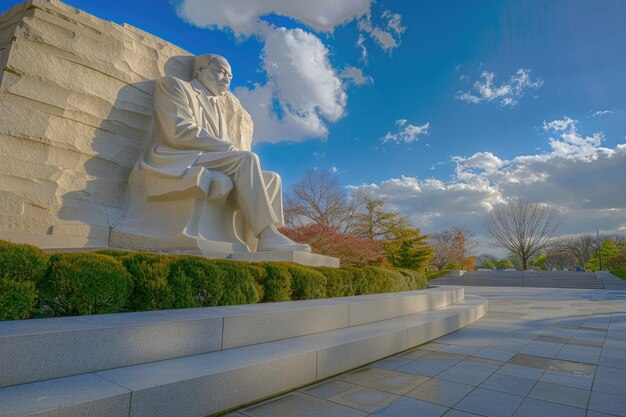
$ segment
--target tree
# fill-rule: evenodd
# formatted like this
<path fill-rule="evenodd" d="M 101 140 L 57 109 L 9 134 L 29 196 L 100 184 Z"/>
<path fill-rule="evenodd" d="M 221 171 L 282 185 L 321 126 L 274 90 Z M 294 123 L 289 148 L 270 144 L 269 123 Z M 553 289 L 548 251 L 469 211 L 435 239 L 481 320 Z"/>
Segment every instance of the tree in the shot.
<path fill-rule="evenodd" d="M 569 254 L 573 257 L 580 268 L 584 268 L 585 266 L 597 251 L 597 241 L 594 236 L 587 234 L 579 236 L 561 239 L 557 241 L 554 245 L 556 249 Z"/>
<path fill-rule="evenodd" d="M 542 270 L 546 270 L 546 262 L 549 256 L 545 253 L 541 253 L 540 255 L 535 258 L 532 262 L 532 266 L 535 268 Z"/>
<path fill-rule="evenodd" d="M 433 248 L 433 257 L 430 264 L 441 271 L 450 263 L 454 263 L 459 264 L 464 270 L 474 270 L 475 252 L 478 246 L 474 233 L 467 229 L 457 226 L 447 230 L 432 234 L 429 240 L 429 242 Z"/>
<path fill-rule="evenodd" d="M 505 205 L 495 207 L 487 216 L 484 223 L 486 229 L 500 246 L 520 257 L 522 270 L 527 270 L 528 260 L 551 242 L 554 234 L 564 221 L 564 217 L 556 210 L 546 205 L 518 200 L 514 200 Z"/>
<path fill-rule="evenodd" d="M 363 204 L 364 208 L 363 212 L 354 217 L 355 221 L 350 228 L 350 232 L 356 236 L 373 240 L 384 240 L 397 238 L 397 231 L 410 228 L 408 220 L 403 216 L 395 212 L 387 212 L 383 210 L 384 203 L 384 199 L 372 199 L 368 197 L 363 197 Z"/>
<path fill-rule="evenodd" d="M 420 229 L 416 228 L 395 229 L 393 238 L 386 240 L 383 244 L 387 259 L 392 266 L 422 271 L 426 269 L 432 255 L 432 248 L 427 244 L 428 235 L 422 235 Z"/>
<path fill-rule="evenodd" d="M 496 268 L 496 267 L 495 263 L 488 259 L 482 261 L 479 266 L 480 269 L 484 269 L 495 270 Z"/>
<path fill-rule="evenodd" d="M 500 259 L 496 264 L 497 269 L 514 269 L 514 266 L 512 262 L 508 259 Z"/>
<path fill-rule="evenodd" d="M 385 259 L 380 247 L 380 243 L 363 238 L 359 238 L 347 233 L 340 233 L 333 227 L 310 223 L 310 224 L 293 228 L 281 228 L 280 230 L 284 235 L 297 242 L 311 244 L 312 252 L 323 255 L 337 257 L 343 265 L 352 265 L 357 266 L 372 265 L 380 265 L 384 263 Z"/>
<path fill-rule="evenodd" d="M 347 232 L 353 225 L 356 215 L 363 207 L 363 196 L 359 193 L 349 194 L 340 184 L 337 178 L 330 171 L 322 170 L 307 169 L 302 179 L 292 187 L 285 197 L 284 211 L 286 224 L 290 227 L 295 228 L 311 223 L 332 227 L 343 233 Z"/>
<path fill-rule="evenodd" d="M 477 257 L 477 264 L 478 268 L 485 269 L 496 269 L 496 264 L 498 260 L 495 256 L 488 254 L 482 254 Z"/>
<path fill-rule="evenodd" d="M 618 257 L 621 253 L 617 245 L 610 238 L 606 238 L 603 243 L 599 249 L 598 253 L 589 260 L 585 266 L 585 270 L 595 271 L 601 269 L 606 269 L 611 262 L 613 257 Z"/>

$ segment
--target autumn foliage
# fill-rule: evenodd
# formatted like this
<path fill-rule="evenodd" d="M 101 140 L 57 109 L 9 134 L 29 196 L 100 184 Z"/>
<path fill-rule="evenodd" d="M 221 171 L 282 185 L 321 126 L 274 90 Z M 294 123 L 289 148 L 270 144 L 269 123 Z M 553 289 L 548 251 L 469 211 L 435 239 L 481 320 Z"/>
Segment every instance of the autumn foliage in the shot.
<path fill-rule="evenodd" d="M 321 225 L 321 224 L 310 223 L 310 224 L 292 228 L 283 228 L 279 231 L 294 241 L 310 244 L 312 248 L 312 252 L 325 255 L 339 258 L 343 265 L 353 265 L 357 266 L 372 265 L 380 265 L 384 263 L 384 253 L 382 253 L 379 242 L 373 241 L 369 239 L 356 237 L 351 234 L 338 232 L 334 227 Z"/>

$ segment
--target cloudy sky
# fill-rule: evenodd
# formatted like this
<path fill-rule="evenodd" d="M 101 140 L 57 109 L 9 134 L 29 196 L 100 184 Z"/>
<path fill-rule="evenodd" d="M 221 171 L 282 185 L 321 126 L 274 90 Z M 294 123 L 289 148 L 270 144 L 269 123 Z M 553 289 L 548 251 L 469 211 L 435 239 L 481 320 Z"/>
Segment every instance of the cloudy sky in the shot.
<path fill-rule="evenodd" d="M 347 187 L 366 189 L 373 196 L 386 198 L 387 206 L 406 215 L 427 233 L 459 225 L 484 235 L 482 220 L 492 207 L 515 197 L 550 204 L 568 215 L 560 233 L 572 234 L 589 232 L 626 233 L 626 2 L 621 0 L 482 1 L 300 0 L 132 0 L 66 0 L 70 4 L 102 18 L 139 27 L 194 53 L 214 52 L 228 57 L 234 72 L 232 88 L 253 117 L 256 126 L 254 150 L 261 156 L 265 168 L 280 172 L 287 186 L 297 181 L 307 167 L 333 170 Z"/>

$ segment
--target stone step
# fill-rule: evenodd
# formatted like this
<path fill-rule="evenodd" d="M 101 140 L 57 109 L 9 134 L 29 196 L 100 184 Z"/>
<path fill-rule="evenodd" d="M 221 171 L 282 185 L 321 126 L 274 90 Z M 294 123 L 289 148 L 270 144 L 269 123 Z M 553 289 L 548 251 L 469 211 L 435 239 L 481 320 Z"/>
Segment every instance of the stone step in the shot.
<path fill-rule="evenodd" d="M 418 291 L 326 299 L 276 303 L 116 314 L 0 322 L 0 387 L 9 386 L 192 355 L 341 329 L 443 307 L 464 299 L 463 288 L 443 287 Z"/>
<path fill-rule="evenodd" d="M 452 304 L 429 311 L 409 314 L 334 330 L 217 351 L 50 380 L 0 388 L 0 417 L 50 416 L 165 417 L 203 417 L 279 394 L 352 369 L 427 342 L 463 327 L 481 318 L 487 312 L 487 300 L 481 297 L 468 297 Z"/>

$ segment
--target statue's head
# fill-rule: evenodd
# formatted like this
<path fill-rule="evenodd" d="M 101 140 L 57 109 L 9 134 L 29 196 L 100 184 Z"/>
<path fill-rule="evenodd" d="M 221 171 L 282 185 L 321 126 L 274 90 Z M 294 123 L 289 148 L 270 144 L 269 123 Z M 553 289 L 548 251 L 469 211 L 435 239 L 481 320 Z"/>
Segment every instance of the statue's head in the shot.
<path fill-rule="evenodd" d="M 222 56 L 214 54 L 205 54 L 194 57 L 193 64 L 193 70 L 194 78 L 198 80 L 209 92 L 215 96 L 222 96 L 228 91 L 232 77 L 232 72 L 228 61 Z"/>

